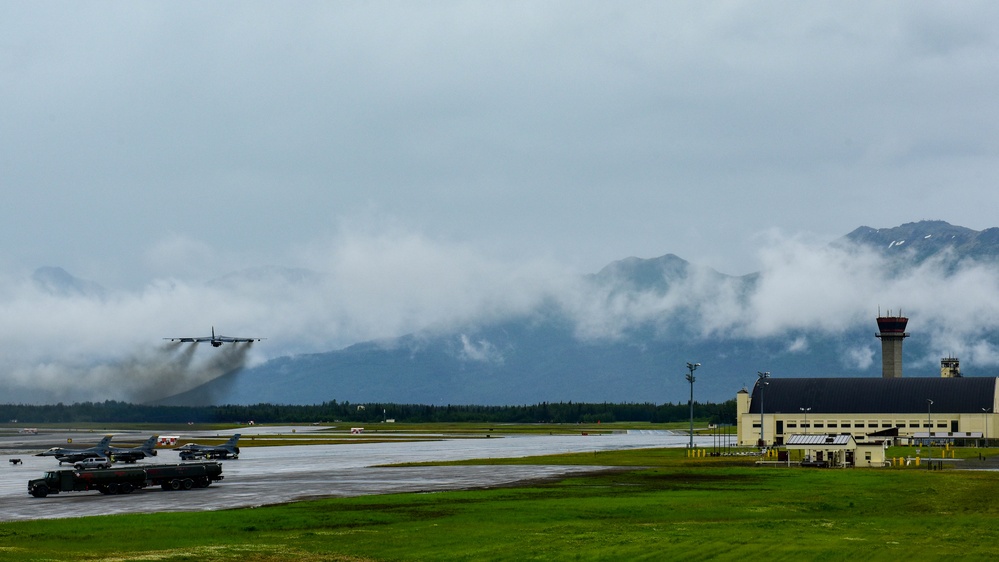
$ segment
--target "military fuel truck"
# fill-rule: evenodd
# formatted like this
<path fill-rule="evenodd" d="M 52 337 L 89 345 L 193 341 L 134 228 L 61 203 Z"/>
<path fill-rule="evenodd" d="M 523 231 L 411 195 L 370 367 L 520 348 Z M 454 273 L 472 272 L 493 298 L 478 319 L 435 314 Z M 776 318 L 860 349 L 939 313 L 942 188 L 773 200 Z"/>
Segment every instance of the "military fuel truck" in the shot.
<path fill-rule="evenodd" d="M 223 479 L 221 462 L 200 462 L 165 465 L 131 466 L 127 468 L 116 468 L 92 470 L 57 470 L 45 472 L 42 478 L 30 480 L 28 484 L 28 493 L 35 497 L 44 497 L 51 493 L 97 490 L 103 494 L 128 494 L 138 489 L 150 486 L 159 486 L 164 490 L 188 490 L 195 487 L 203 488 Z"/>

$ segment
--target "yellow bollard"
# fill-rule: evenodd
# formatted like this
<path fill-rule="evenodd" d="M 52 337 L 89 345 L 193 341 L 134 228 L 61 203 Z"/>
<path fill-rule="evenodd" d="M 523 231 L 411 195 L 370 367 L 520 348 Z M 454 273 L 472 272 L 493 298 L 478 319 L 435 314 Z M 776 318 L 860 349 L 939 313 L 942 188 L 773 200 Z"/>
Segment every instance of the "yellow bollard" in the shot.
<path fill-rule="evenodd" d="M 915 458 L 915 466 L 918 467 L 920 466 L 920 458 L 921 457 L 917 456 Z"/>

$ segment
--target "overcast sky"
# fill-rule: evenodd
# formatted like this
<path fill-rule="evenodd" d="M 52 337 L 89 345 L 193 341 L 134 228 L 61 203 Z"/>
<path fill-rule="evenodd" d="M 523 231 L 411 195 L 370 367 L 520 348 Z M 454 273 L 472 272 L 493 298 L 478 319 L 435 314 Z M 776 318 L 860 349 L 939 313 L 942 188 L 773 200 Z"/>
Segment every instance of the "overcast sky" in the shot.
<path fill-rule="evenodd" d="M 494 306 L 530 307 L 531 296 L 495 298 L 506 287 L 598 270 L 615 259 L 673 254 L 736 276 L 765 268 L 777 239 L 816 249 L 860 226 L 885 227 L 934 218 L 979 230 L 999 225 L 996 93 L 999 89 L 999 4 L 992 2 L 245 2 L 0 2 L 0 268 L 7 336 L 42 339 L 47 326 L 56 333 L 97 335 L 142 338 L 205 333 L 211 323 L 224 323 L 230 335 L 295 336 L 312 350 L 472 316 Z M 203 282 L 256 266 L 307 268 L 333 276 L 321 303 L 313 293 L 201 291 Z M 39 266 L 59 266 L 118 294 L 113 308 L 29 303 L 19 282 Z M 320 307 L 333 312 L 301 321 L 295 311 Z M 463 302 L 466 288 L 490 290 Z"/>

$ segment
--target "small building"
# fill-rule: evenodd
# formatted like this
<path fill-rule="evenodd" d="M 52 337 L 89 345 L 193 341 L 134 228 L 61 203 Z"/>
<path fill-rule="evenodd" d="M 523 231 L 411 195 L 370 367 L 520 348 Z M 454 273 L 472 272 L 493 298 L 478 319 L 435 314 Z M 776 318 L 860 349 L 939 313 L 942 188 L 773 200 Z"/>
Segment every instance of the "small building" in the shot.
<path fill-rule="evenodd" d="M 850 434 L 793 434 L 788 437 L 785 447 L 789 452 L 797 450 L 801 452 L 801 466 L 853 467 L 880 467 L 885 466 L 886 457 L 885 453 L 886 441 L 859 443 Z"/>

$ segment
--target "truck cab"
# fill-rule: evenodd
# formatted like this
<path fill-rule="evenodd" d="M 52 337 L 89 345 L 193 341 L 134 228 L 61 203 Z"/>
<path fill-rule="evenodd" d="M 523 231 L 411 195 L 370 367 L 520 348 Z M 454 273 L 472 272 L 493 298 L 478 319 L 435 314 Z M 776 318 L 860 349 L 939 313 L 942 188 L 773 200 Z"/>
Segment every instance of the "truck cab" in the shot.
<path fill-rule="evenodd" d="M 72 486 L 72 475 L 71 471 L 46 471 L 42 478 L 33 479 L 28 482 L 28 490 L 31 495 L 35 497 L 46 497 L 50 492 L 57 493 L 62 490 L 65 486 Z"/>

